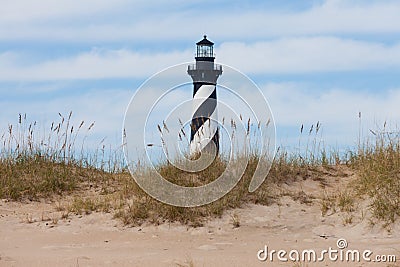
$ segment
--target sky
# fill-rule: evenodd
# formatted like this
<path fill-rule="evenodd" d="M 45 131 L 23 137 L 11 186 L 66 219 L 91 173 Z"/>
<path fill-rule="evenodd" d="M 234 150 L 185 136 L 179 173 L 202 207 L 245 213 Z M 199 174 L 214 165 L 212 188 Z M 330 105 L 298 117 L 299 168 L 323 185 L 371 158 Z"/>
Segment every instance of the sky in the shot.
<path fill-rule="evenodd" d="M 121 131 L 125 112 L 131 98 L 139 86 L 153 74 L 173 65 L 194 61 L 195 44 L 205 33 L 215 44 L 216 61 L 238 69 L 254 81 L 264 94 L 273 113 L 277 132 L 277 145 L 294 149 L 301 140 L 307 140 L 308 130 L 318 122 L 322 125 L 318 137 L 328 149 L 344 149 L 356 146 L 360 131 L 362 138 L 372 138 L 371 129 L 376 132 L 383 131 L 384 122 L 391 131 L 396 131 L 400 120 L 400 2 L 392 0 L 303 0 L 239 1 L 165 1 L 91 0 L 73 1 L 61 0 L 55 1 L 1 0 L 0 19 L 0 132 L 6 131 L 8 124 L 18 122 L 18 113 L 27 114 L 28 120 L 37 121 L 43 129 L 49 128 L 52 121 L 58 120 L 58 113 L 66 115 L 72 110 L 74 123 L 96 121 L 91 140 L 96 145 L 103 140 L 115 147 L 121 143 Z M 307 130 L 300 135 L 301 124 Z"/>

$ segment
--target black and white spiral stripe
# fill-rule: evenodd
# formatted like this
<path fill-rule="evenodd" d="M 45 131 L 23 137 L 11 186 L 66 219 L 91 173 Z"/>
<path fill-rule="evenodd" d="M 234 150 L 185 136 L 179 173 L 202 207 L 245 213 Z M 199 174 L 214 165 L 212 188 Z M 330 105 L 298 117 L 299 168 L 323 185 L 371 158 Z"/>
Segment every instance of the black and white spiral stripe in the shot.
<path fill-rule="evenodd" d="M 191 126 L 191 132 L 190 153 L 193 154 L 205 151 L 212 152 L 215 148 L 217 152 L 219 148 L 219 138 L 217 116 L 217 97 L 215 84 L 211 84 L 199 82 L 194 84 L 193 101 L 193 110 Z"/>

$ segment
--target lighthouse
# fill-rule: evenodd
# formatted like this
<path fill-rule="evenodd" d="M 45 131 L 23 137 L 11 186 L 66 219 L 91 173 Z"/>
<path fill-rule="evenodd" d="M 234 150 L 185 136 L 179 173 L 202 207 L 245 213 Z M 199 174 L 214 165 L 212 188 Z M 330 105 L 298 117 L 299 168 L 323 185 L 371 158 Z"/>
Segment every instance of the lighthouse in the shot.
<path fill-rule="evenodd" d="M 193 156 L 203 152 L 215 154 L 219 152 L 219 135 L 217 109 L 217 95 L 216 86 L 218 77 L 222 74 L 222 66 L 214 63 L 215 58 L 213 48 L 214 43 L 207 39 L 205 34 L 204 38 L 200 41 L 196 43 L 196 47 L 195 64 L 189 65 L 187 71 L 193 81 L 193 108 L 191 124 L 190 154 Z"/>

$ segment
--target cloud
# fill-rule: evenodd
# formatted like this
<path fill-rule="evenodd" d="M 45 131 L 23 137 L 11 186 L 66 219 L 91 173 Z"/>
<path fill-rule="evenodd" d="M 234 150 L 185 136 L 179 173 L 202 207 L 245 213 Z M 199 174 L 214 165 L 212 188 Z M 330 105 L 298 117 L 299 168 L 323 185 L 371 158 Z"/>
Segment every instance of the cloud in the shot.
<path fill-rule="evenodd" d="M 398 104 L 400 100 L 400 88 L 396 88 L 374 92 L 362 91 L 356 91 L 345 88 L 332 88 L 328 90 L 318 90 L 303 84 L 291 83 L 270 83 L 261 86 L 262 90 L 270 104 L 274 116 L 278 131 L 279 143 L 285 143 L 290 142 L 295 145 L 299 138 L 300 134 L 300 126 L 304 124 L 306 131 L 310 129 L 311 125 L 315 125 L 318 121 L 322 124 L 323 130 L 323 137 L 329 145 L 333 146 L 338 143 L 343 147 L 347 145 L 353 145 L 357 142 L 359 127 L 359 111 L 362 115 L 361 128 L 363 137 L 371 137 L 370 129 L 377 131 L 381 131 L 386 120 L 388 129 L 392 131 L 398 131 L 399 129 L 396 122 L 400 121 L 400 107 Z"/>
<path fill-rule="evenodd" d="M 86 52 L 66 58 L 60 58 L 43 62 L 35 63 L 28 65 L 24 65 L 22 57 L 18 57 L 20 62 L 6 62 L 0 63 L 0 73 L 2 73 L 0 81 L 28 81 L 86 79 L 99 79 L 129 77 L 137 77 L 144 78 L 149 76 L 156 72 L 172 65 L 186 61 L 193 57 L 189 51 L 146 54 L 123 49 L 119 50 L 109 50 L 93 49 L 89 52 Z"/>
<path fill-rule="evenodd" d="M 0 105 L 3 110 L 0 115 L 0 135 L 6 131 L 9 123 L 16 126 L 17 122 L 18 114 L 26 114 L 29 122 L 38 121 L 38 131 L 35 133 L 39 135 L 44 132 L 49 133 L 50 126 L 52 122 L 59 122 L 59 112 L 66 118 L 71 110 L 73 114 L 71 123 L 76 129 L 83 119 L 85 122 L 85 129 L 95 120 L 95 125 L 90 132 L 88 142 L 92 144 L 95 149 L 105 136 L 107 140 L 106 144 L 121 145 L 122 125 L 125 109 L 132 94 L 131 90 L 115 88 L 104 90 L 94 88 L 92 89 L 83 91 L 77 95 L 62 95 L 53 97 L 50 99 L 45 98 L 33 101 L 28 100 L 12 99 L 0 100 Z M 85 136 L 86 130 L 83 130 L 81 137 Z"/>
<path fill-rule="evenodd" d="M 400 67 L 400 44 L 388 45 L 382 43 L 361 41 L 331 37 L 311 37 L 307 38 L 288 38 L 247 44 L 236 42 L 222 43 L 217 49 L 217 60 L 225 64 L 235 67 L 248 74 L 293 73 L 307 73 L 364 70 L 379 70 Z M 170 51 L 154 53 L 146 53 L 126 49 L 110 50 L 94 48 L 90 51 L 63 58 L 58 58 L 30 64 L 24 64 L 24 57 L 8 52 L 0 55 L 5 60 L 0 63 L 0 81 L 32 81 L 117 78 L 129 77 L 145 78 L 169 66 L 193 60 L 193 52 L 189 50 L 179 51 Z"/>
<path fill-rule="evenodd" d="M 348 146 L 355 145 L 358 137 L 359 123 L 358 113 L 362 112 L 362 131 L 363 137 L 372 137 L 370 130 L 382 130 L 383 124 L 386 120 L 389 130 L 399 130 L 396 122 L 400 121 L 400 88 L 376 91 L 355 91 L 348 88 L 333 88 L 326 90 L 317 90 L 318 84 L 311 85 L 293 82 L 282 82 L 278 83 L 268 83 L 260 86 L 271 107 L 277 127 L 277 145 L 296 146 L 300 137 L 299 128 L 303 124 L 307 132 L 318 120 L 322 125 L 322 137 L 326 145 L 333 146 L 338 143 L 341 148 Z M 118 146 L 120 142 L 122 124 L 126 108 L 133 93 L 132 89 L 114 88 L 103 89 L 91 88 L 71 95 L 67 94 L 54 96 L 50 99 L 38 99 L 34 101 L 14 99 L 0 99 L 0 105 L 3 111 L 0 115 L 0 134 L 6 131 L 8 122 L 16 124 L 18 113 L 27 113 L 29 119 L 39 121 L 40 130 L 49 129 L 51 122 L 58 120 L 58 111 L 65 115 L 73 110 L 73 124 L 77 126 L 84 119 L 87 127 L 92 121 L 97 121 L 88 141 L 96 148 L 103 137 L 107 137 L 106 143 Z M 159 114 L 154 114 L 154 120 L 162 121 L 168 113 L 161 108 Z M 173 98 L 168 98 L 165 104 L 169 107 L 174 107 Z M 152 95 L 153 91 L 149 90 L 144 93 L 150 95 L 146 99 Z M 153 138 L 159 138 L 156 129 Z M 178 104 L 184 99 L 175 99 Z M 186 95 L 190 100 L 190 92 Z"/>
<path fill-rule="evenodd" d="M 26 0 L 4 0 L 0 12 L 0 23 L 22 23 L 39 21 L 58 20 L 66 18 L 74 18 L 81 17 L 93 14 L 100 14 L 106 12 L 117 11 L 129 2 L 126 0 L 116 0 L 111 2 L 106 0 L 94 0 L 76 1 L 60 0 L 56 1 L 48 0 L 44 0 L 37 2 Z"/>
<path fill-rule="evenodd" d="M 390 45 L 374 42 L 359 41 L 348 39 L 344 39 L 333 37 L 311 37 L 309 38 L 288 38 L 263 42 L 258 42 L 250 44 L 238 43 L 225 43 L 220 46 L 218 50 L 218 59 L 222 62 L 236 66 L 246 72 L 257 73 L 297 73 L 312 72 L 381 69 L 400 66 L 400 44 Z"/>
<path fill-rule="evenodd" d="M 199 5 L 190 5 L 182 1 L 152 3 L 144 1 L 129 1 L 125 0 L 111 1 L 56 1 L 45 0 L 40 2 L 20 1 L 11 1 L 2 7 L 0 14 L 0 40 L 37 40 L 50 39 L 54 41 L 59 40 L 75 43 L 95 41 L 111 42 L 120 41 L 140 42 L 186 40 L 191 40 L 206 32 L 217 38 L 228 40 L 241 40 L 245 39 L 260 40 L 273 37 L 288 36 L 346 34 L 378 34 L 400 33 L 400 21 L 397 16 L 400 12 L 400 3 L 396 1 L 358 1 L 328 0 L 303 10 L 289 10 L 274 8 L 264 8 L 258 4 L 237 10 L 229 3 L 217 5 L 213 2 L 206 3 L 213 8 L 205 17 L 199 14 Z"/>

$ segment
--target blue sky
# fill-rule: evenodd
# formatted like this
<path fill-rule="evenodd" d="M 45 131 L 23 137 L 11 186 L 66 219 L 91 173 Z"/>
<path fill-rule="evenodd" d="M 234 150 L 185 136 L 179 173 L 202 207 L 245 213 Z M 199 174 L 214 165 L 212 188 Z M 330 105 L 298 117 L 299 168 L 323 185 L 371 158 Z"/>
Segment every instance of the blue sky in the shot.
<path fill-rule="evenodd" d="M 4 131 L 9 123 L 16 123 L 18 113 L 26 113 L 31 120 L 37 120 L 42 125 L 49 125 L 61 113 L 74 112 L 74 120 L 96 121 L 93 137 L 101 140 L 104 136 L 111 145 L 118 145 L 125 110 L 133 93 L 149 76 L 171 65 L 194 60 L 195 43 L 206 33 L 215 44 L 216 60 L 240 70 L 254 80 L 269 101 L 277 127 L 277 144 L 292 147 L 298 145 L 299 129 L 302 124 L 308 129 L 318 121 L 322 124 L 322 139 L 327 147 L 344 148 L 357 144 L 359 125 L 358 112 L 362 112 L 362 131 L 365 138 L 370 136 L 369 129 L 383 128 L 384 120 L 395 131 L 400 118 L 400 2 L 383 0 L 267 1 L 164 1 L 93 0 L 73 1 L 62 0 L 54 1 L 3 0 L 0 15 L 0 131 Z"/>

